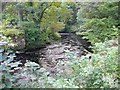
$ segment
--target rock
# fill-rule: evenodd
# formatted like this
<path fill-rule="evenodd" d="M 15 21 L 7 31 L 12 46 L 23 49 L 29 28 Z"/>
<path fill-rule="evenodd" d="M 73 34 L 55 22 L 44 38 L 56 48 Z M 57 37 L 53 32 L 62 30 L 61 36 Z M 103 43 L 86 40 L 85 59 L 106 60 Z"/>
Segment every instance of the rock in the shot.
<path fill-rule="evenodd" d="M 56 48 L 52 50 L 48 50 L 49 55 L 50 54 L 54 54 L 57 55 L 63 53 L 64 51 L 64 47 L 59 47 L 61 48 Z"/>
<path fill-rule="evenodd" d="M 17 37 L 12 37 L 13 42 L 17 44 L 16 48 L 14 49 L 21 50 L 25 48 L 25 37 L 23 36 L 15 36 Z"/>
<path fill-rule="evenodd" d="M 66 59 L 67 56 L 63 55 L 49 55 L 47 58 L 47 59 L 54 60 L 62 59 Z"/>
<path fill-rule="evenodd" d="M 59 44 L 54 44 L 47 47 L 48 49 L 52 49 L 61 47 L 61 43 L 57 43 Z"/>

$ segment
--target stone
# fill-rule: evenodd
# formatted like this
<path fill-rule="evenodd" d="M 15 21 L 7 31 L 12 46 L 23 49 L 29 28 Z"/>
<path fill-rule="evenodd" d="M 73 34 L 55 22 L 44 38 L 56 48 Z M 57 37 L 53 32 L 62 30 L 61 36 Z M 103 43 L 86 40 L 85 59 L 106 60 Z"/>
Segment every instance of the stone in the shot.
<path fill-rule="evenodd" d="M 13 42 L 17 44 L 16 48 L 14 49 L 20 50 L 25 48 L 25 37 L 23 36 L 15 36 L 17 37 L 12 37 Z"/>

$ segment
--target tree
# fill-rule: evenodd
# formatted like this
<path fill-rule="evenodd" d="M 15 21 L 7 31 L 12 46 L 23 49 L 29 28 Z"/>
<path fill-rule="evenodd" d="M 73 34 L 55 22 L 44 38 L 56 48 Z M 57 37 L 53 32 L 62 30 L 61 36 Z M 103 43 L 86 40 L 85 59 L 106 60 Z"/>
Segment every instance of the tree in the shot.
<path fill-rule="evenodd" d="M 12 18 L 16 20 L 16 21 L 20 20 L 17 23 L 18 26 L 19 24 L 20 29 L 24 31 L 25 35 L 26 44 L 26 48 L 34 48 L 39 47 L 44 44 L 51 41 L 51 40 L 56 39 L 61 36 L 57 33 L 57 32 L 63 29 L 67 21 L 71 18 L 71 14 L 72 10 L 68 8 L 68 4 L 67 3 L 57 2 L 27 2 L 23 3 L 17 2 L 19 3 L 12 3 L 7 5 L 9 6 L 6 6 L 4 11 L 5 11 L 7 16 L 7 14 L 13 13 L 10 15 L 13 17 L 15 16 L 16 18 Z M 6 16 L 5 18 L 5 20 L 9 18 L 10 16 L 8 17 Z M 8 9 L 10 10 L 5 10 L 9 7 L 12 7 Z M 11 11 L 13 7 L 14 9 L 15 10 Z M 11 21 L 10 19 L 9 23 Z"/>
<path fill-rule="evenodd" d="M 114 38 L 118 36 L 118 29 L 117 25 L 119 20 L 118 19 L 118 3 L 116 2 L 101 2 L 97 3 L 83 3 L 81 4 L 81 8 L 78 13 L 78 17 L 77 19 L 79 24 L 81 24 L 81 27 L 79 29 L 79 34 L 85 35 L 83 36 L 88 39 L 89 39 L 89 41 L 93 43 L 93 44 L 97 42 L 104 42 L 106 40 Z"/>

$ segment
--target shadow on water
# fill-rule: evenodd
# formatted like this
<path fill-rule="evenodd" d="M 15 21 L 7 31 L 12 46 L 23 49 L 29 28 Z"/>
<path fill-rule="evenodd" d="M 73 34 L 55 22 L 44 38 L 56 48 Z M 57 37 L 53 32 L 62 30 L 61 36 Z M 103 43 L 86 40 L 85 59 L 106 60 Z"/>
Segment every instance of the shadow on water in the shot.
<path fill-rule="evenodd" d="M 28 59 L 29 62 L 29 60 L 33 62 L 38 63 L 38 61 L 40 57 L 39 53 L 37 52 L 39 51 L 34 51 L 32 52 L 27 52 L 15 53 L 16 57 L 14 59 L 15 61 L 19 61 L 24 65 Z"/>

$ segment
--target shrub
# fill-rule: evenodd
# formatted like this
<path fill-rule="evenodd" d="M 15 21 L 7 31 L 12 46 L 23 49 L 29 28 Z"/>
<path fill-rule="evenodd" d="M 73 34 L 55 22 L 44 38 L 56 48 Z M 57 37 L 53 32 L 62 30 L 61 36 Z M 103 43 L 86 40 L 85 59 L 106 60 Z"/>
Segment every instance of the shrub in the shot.
<path fill-rule="evenodd" d="M 96 44 L 95 48 L 97 52 L 92 54 L 88 54 L 87 56 L 82 56 L 81 58 L 73 57 L 73 55 L 68 52 L 68 55 L 71 56 L 71 61 L 65 64 L 68 65 L 69 65 L 69 67 L 73 69 L 73 71 L 71 77 L 68 78 L 75 78 L 74 83 L 78 85 L 77 86 L 85 88 L 87 87 L 90 88 L 118 88 L 118 79 L 116 78 L 120 78 L 119 74 L 118 73 L 119 68 L 118 67 L 118 44 L 116 39 L 116 41 L 112 40 L 108 41 L 104 42 L 106 43 L 96 43 Z M 70 76 L 69 74 L 68 76 Z"/>
<path fill-rule="evenodd" d="M 95 18 L 87 20 L 86 21 L 86 22 L 83 27 L 84 27 L 84 28 L 83 32 L 82 29 L 80 33 L 79 31 L 79 34 L 84 35 L 84 38 L 89 39 L 90 43 L 91 41 L 93 45 L 94 44 L 97 42 L 104 42 L 106 40 L 112 39 L 117 37 L 118 35 L 118 28 L 114 26 L 115 21 L 110 18 L 106 18 L 100 19 Z"/>
<path fill-rule="evenodd" d="M 15 28 L 9 29 L 11 28 L 3 30 L 2 29 L 3 35 L 4 35 L 8 37 L 13 37 L 21 35 L 25 34 L 23 33 L 25 32 L 18 30 L 20 29 L 13 29 Z"/>
<path fill-rule="evenodd" d="M 39 48 L 45 45 L 46 43 L 52 41 L 50 40 L 55 40 L 60 38 L 60 36 L 58 32 L 60 30 L 64 28 L 64 24 L 62 22 L 52 23 L 50 27 L 45 29 L 46 30 L 42 30 L 42 28 L 37 27 L 35 23 L 33 22 L 23 22 L 22 27 L 25 32 L 26 45 L 26 49 L 30 49 Z"/>
<path fill-rule="evenodd" d="M 40 28 L 37 27 L 35 23 L 31 22 L 23 22 L 22 25 L 22 29 L 24 30 L 25 34 L 26 48 L 27 49 L 32 49 L 39 48 L 44 45 L 45 45 L 45 43 L 49 41 L 49 37 L 47 36 L 50 34 L 44 31 L 41 31 Z"/>

